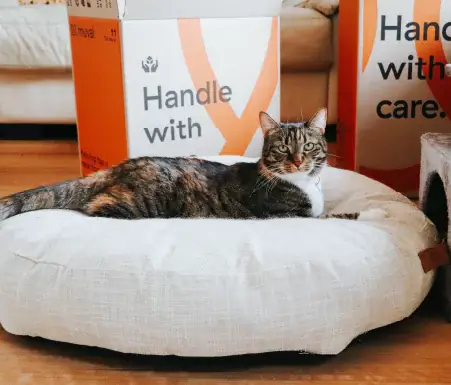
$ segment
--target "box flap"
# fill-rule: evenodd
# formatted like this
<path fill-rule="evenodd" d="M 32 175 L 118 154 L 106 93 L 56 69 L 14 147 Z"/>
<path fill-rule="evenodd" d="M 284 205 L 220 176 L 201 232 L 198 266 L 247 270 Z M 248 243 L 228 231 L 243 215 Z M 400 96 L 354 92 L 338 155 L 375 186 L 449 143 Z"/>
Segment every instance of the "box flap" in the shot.
<path fill-rule="evenodd" d="M 227 18 L 254 17 L 275 16 L 279 15 L 281 10 L 282 0 L 183 0 L 121 0 L 125 3 L 123 11 L 123 19 L 164 19 L 187 18 Z"/>
<path fill-rule="evenodd" d="M 66 0 L 67 8 L 69 16 L 86 17 L 98 18 L 113 19 L 117 19 L 121 14 L 118 7 L 118 0 Z"/>
<path fill-rule="evenodd" d="M 279 16 L 282 5 L 282 0 L 67 0 L 68 12 L 70 16 L 77 16 L 107 18 L 117 18 L 131 20 L 143 20 L 193 18 L 231 18 Z"/>

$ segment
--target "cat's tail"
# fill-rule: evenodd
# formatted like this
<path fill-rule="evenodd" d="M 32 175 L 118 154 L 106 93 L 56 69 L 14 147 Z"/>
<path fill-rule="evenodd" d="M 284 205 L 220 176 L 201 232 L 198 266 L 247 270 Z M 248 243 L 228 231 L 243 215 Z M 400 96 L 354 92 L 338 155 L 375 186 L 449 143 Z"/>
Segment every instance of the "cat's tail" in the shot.
<path fill-rule="evenodd" d="M 48 209 L 57 209 L 80 210 L 91 198 L 110 185 L 112 181 L 111 170 L 105 170 L 93 174 L 87 177 L 66 181 L 52 185 L 39 187 L 14 194 L 0 199 L 0 222 L 17 215 L 27 212 Z"/>
<path fill-rule="evenodd" d="M 328 219 L 334 218 L 337 219 L 360 220 L 367 221 L 382 219 L 386 218 L 387 214 L 385 210 L 377 208 L 375 209 L 371 209 L 359 212 L 349 213 L 326 214 L 321 218 Z"/>

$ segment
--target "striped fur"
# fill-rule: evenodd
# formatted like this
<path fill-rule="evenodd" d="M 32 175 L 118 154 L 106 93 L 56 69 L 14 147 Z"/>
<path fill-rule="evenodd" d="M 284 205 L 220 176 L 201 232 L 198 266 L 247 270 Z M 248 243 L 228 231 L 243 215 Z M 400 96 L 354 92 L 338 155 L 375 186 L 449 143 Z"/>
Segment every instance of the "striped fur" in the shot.
<path fill-rule="evenodd" d="M 301 177 L 309 182 L 317 179 L 327 162 L 327 144 L 323 135 L 326 123 L 326 112 L 324 108 L 308 123 L 292 124 L 278 124 L 265 113 L 261 113 L 260 118 L 265 135 L 261 160 L 254 163 L 240 163 L 229 166 L 220 163 L 193 158 L 144 157 L 127 160 L 116 166 L 93 174 L 86 177 L 25 191 L 0 199 L 0 221 L 25 212 L 48 209 L 62 209 L 79 211 L 89 216 L 128 219 L 153 218 L 228 218 L 237 219 L 289 217 L 307 217 L 318 216 L 322 213 L 313 213 L 311 196 L 300 187 L 283 178 L 288 174 Z M 335 214 L 328 217 L 358 219 L 359 213 Z"/>

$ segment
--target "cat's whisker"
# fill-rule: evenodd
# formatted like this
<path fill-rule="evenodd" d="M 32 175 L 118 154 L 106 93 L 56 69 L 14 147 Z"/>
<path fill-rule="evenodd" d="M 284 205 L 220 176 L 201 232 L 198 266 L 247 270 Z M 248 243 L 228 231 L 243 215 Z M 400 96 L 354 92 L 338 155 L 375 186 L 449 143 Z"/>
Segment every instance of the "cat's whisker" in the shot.
<path fill-rule="evenodd" d="M 254 187 L 254 192 L 258 190 L 264 186 L 267 182 L 267 180 L 263 178 L 262 178 L 258 180 Z"/>
<path fill-rule="evenodd" d="M 273 176 L 272 176 L 268 179 L 268 183 L 266 185 L 267 191 L 269 192 L 273 183 L 277 183 L 278 179 L 277 177 Z"/>
<path fill-rule="evenodd" d="M 276 186 L 277 186 L 278 182 L 278 178 L 276 177 L 274 177 L 271 185 L 270 186 L 269 191 L 268 189 L 268 194 L 272 194 L 271 193 Z"/>
<path fill-rule="evenodd" d="M 257 191 L 259 189 L 263 188 L 269 181 L 270 173 L 265 170 L 264 170 L 257 180 L 256 184 L 255 184 L 253 192 Z"/>
<path fill-rule="evenodd" d="M 271 175 L 271 176 L 268 177 L 266 181 L 265 185 L 267 189 L 268 192 L 268 189 L 276 178 L 275 177 Z"/>
<path fill-rule="evenodd" d="M 272 191 L 277 184 L 277 183 L 279 179 L 276 175 L 272 174 L 269 170 L 263 169 L 261 172 L 261 174 L 257 180 L 252 193 L 253 193 L 260 189 L 265 188 L 268 194 Z"/>

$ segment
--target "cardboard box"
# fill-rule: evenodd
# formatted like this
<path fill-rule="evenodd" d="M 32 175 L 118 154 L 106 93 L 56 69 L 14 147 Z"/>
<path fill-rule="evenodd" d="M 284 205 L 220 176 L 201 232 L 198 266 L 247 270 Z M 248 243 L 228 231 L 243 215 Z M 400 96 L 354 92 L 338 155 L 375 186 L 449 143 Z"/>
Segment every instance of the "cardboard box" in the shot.
<path fill-rule="evenodd" d="M 281 0 L 77 0 L 68 0 L 68 4 L 80 150 L 83 175 L 114 165 L 127 158 L 150 155 L 165 156 L 208 155 L 225 154 L 259 156 L 263 138 L 259 123 L 259 111 L 266 111 L 279 120 L 280 112 L 280 90 L 279 19 Z"/>
<path fill-rule="evenodd" d="M 382 182 L 409 196 L 418 196 L 421 147 L 420 138 L 424 132 L 451 132 L 451 79 L 446 76 L 445 66 L 451 55 L 451 7 L 445 6 L 446 1 L 436 0 L 348 0 L 340 2 L 339 28 L 339 49 L 338 146 L 341 150 L 342 167 L 356 170 Z"/>

